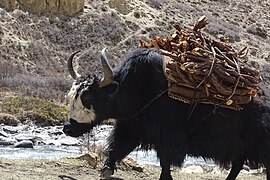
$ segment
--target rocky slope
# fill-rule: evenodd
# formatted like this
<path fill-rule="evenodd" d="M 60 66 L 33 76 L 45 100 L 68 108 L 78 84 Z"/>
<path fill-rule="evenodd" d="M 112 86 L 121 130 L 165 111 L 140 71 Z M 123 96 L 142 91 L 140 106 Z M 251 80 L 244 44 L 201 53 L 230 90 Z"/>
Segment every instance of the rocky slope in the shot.
<path fill-rule="evenodd" d="M 174 31 L 172 25 L 176 23 L 185 28 L 190 28 L 200 16 L 205 15 L 211 22 L 204 31 L 205 34 L 214 38 L 221 38 L 226 37 L 238 49 L 246 45 L 250 46 L 250 61 L 254 61 L 253 65 L 267 72 L 269 68 L 270 54 L 269 40 L 270 28 L 269 10 L 270 4 L 268 1 L 254 0 L 235 1 L 227 0 L 205 0 L 201 1 L 189 0 L 132 0 L 128 1 L 124 0 L 106 0 L 100 1 L 86 0 L 83 12 L 78 13 L 72 17 L 58 16 L 50 14 L 35 14 L 20 10 L 16 10 L 7 13 L 5 9 L 0 9 L 0 58 L 2 62 L 8 62 L 18 69 L 36 74 L 48 76 L 67 76 L 65 67 L 66 60 L 69 54 L 76 50 L 80 49 L 83 51 L 79 55 L 79 71 L 85 73 L 92 71 L 96 72 L 100 71 L 99 62 L 99 53 L 102 48 L 108 47 L 110 61 L 112 65 L 117 64 L 125 53 L 137 47 L 139 38 L 147 39 L 157 35 L 165 37 Z M 269 75 L 265 75 L 267 80 Z"/>

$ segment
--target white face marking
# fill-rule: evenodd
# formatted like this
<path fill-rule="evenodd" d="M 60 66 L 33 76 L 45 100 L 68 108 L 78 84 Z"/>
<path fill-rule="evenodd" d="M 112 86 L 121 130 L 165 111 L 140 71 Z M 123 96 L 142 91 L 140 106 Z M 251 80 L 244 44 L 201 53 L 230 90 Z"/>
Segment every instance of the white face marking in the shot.
<path fill-rule="evenodd" d="M 70 108 L 68 118 L 71 119 L 75 120 L 79 123 L 91 123 L 95 118 L 95 112 L 92 106 L 91 105 L 91 109 L 88 109 L 82 105 L 81 96 L 85 89 L 82 89 L 79 93 L 79 95 L 75 98 L 76 95 L 78 90 L 81 85 L 82 84 L 75 85 L 77 84 L 73 83 L 72 87 L 67 95 L 67 100 L 68 100 L 70 104 Z"/>

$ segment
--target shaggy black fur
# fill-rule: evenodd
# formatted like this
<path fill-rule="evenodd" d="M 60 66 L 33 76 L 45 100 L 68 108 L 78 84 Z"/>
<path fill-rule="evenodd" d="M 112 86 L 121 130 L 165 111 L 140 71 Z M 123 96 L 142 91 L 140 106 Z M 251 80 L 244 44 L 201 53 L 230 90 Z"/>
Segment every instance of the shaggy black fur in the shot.
<path fill-rule="evenodd" d="M 108 141 L 108 146 L 109 156 L 104 166 L 103 173 L 107 171 L 113 172 L 116 162 L 121 160 L 133 150 L 137 147 L 144 149 L 154 148 L 157 152 L 162 169 L 160 179 L 164 180 L 171 179 L 170 170 L 170 165 L 174 165 L 181 166 L 186 155 L 213 159 L 216 162 L 222 166 L 232 163 L 232 170 L 226 179 L 235 179 L 242 168 L 244 161 L 247 160 L 255 164 L 263 164 L 267 170 L 267 179 L 270 179 L 270 113 L 268 96 L 257 97 L 250 103 L 244 106 L 242 112 L 224 108 L 219 108 L 213 112 L 213 105 L 198 104 L 189 120 L 187 120 L 190 110 L 190 105 L 169 98 L 166 93 L 141 112 L 141 109 L 168 87 L 167 81 L 163 73 L 163 63 L 162 56 L 154 49 L 146 49 L 140 48 L 128 54 L 123 63 L 114 69 L 114 83 L 103 88 L 99 88 L 97 84 L 98 80 L 93 82 L 90 86 L 88 91 L 84 92 L 82 99 L 83 103 L 87 108 L 91 102 L 96 114 L 96 124 L 108 118 L 116 118 L 117 120 L 115 127 Z M 72 129 L 71 125 L 65 129 Z M 86 131 L 83 130 L 78 133 L 81 134 Z"/>

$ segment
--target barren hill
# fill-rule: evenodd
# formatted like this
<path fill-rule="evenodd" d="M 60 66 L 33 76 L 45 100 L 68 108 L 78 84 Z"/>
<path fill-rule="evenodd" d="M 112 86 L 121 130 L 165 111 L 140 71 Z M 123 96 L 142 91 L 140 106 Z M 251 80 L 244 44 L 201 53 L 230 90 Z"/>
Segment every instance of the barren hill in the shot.
<path fill-rule="evenodd" d="M 204 35 L 217 40 L 226 38 L 233 47 L 238 50 L 245 46 L 249 46 L 249 63 L 256 68 L 261 70 L 261 75 L 263 79 L 263 83 L 270 84 L 269 66 L 270 58 L 270 2 L 265 0 L 246 0 L 242 1 L 222 0 L 128 0 L 86 0 L 84 10 L 70 17 L 48 13 L 40 14 L 18 9 L 10 11 L 0 8 L 0 92 L 7 90 L 24 95 L 38 97 L 63 102 L 65 94 L 71 85 L 71 80 L 66 69 L 66 60 L 71 53 L 78 50 L 83 50 L 76 56 L 77 62 L 76 67 L 80 74 L 86 74 L 92 72 L 100 72 L 100 52 L 104 47 L 108 47 L 108 55 L 111 65 L 115 66 L 127 52 L 139 46 L 139 39 L 147 40 L 155 36 L 166 37 L 176 30 L 172 26 L 176 24 L 185 29 L 192 28 L 195 22 L 202 16 L 206 16 L 210 23 L 203 31 Z"/>
<path fill-rule="evenodd" d="M 242 1 L 238 0 L 234 1 L 230 0 L 203 0 L 201 1 L 189 0 L 105 0 L 99 1 L 87 0 L 83 11 L 72 17 L 58 16 L 50 14 L 35 14 L 18 10 L 11 12 L 0 9 L 0 58 L 2 63 L 7 62 L 12 64 L 16 70 L 17 69 L 35 74 L 46 76 L 61 76 L 66 77 L 67 73 L 65 68 L 68 55 L 74 51 L 81 49 L 83 51 L 79 55 L 79 71 L 82 73 L 93 71 L 99 71 L 99 53 L 102 48 L 107 47 L 112 65 L 115 65 L 125 53 L 137 47 L 139 38 L 147 39 L 157 35 L 163 37 L 168 35 L 175 30 L 172 25 L 176 23 L 185 28 L 190 28 L 200 16 L 205 15 L 211 22 L 204 31 L 205 34 L 214 38 L 221 38 L 226 37 L 238 49 L 246 45 L 250 46 L 250 63 L 264 71 L 269 72 L 270 50 L 270 16 L 269 12 L 270 6 L 270 2 L 263 0 L 246 0 Z"/>

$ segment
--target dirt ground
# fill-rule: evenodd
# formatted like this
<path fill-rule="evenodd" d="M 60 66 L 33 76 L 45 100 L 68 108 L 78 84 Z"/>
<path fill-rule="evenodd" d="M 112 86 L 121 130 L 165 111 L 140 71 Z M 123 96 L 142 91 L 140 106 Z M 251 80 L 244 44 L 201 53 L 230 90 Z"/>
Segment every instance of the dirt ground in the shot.
<path fill-rule="evenodd" d="M 99 175 L 100 171 L 102 165 L 100 163 L 96 169 L 92 168 L 86 161 L 75 159 L 48 160 L 26 159 L 8 159 L 0 158 L 0 180 L 36 180 L 34 179 L 41 180 L 95 180 L 100 179 Z M 159 179 L 160 168 L 155 166 L 146 166 L 143 172 L 139 172 L 132 170 L 126 170 L 120 167 L 113 176 L 108 179 L 115 180 L 135 180 L 139 179 L 148 180 L 154 180 Z M 191 174 L 182 172 L 177 168 L 173 168 L 172 175 L 175 180 L 191 180 L 189 179 L 198 180 L 221 180 L 226 178 L 227 172 L 220 173 L 195 173 Z M 239 174 L 238 180 L 261 180 L 266 178 L 264 174 L 248 174 L 243 172 Z"/>

